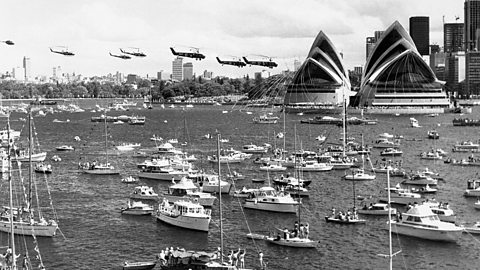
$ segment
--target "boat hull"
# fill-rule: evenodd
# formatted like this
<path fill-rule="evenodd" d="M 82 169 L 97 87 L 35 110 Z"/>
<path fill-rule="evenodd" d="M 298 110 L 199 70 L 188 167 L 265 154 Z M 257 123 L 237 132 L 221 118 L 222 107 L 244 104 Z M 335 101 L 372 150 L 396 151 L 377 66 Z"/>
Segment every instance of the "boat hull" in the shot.
<path fill-rule="evenodd" d="M 366 221 L 362 219 L 340 219 L 332 217 L 326 216 L 325 219 L 327 223 L 331 223 L 346 224 L 364 224 Z"/>
<path fill-rule="evenodd" d="M 36 224 L 32 225 L 28 223 L 22 222 L 14 222 L 14 234 L 33 236 L 31 235 L 46 237 L 51 237 L 55 236 L 59 225 L 42 225 Z M 0 221 L 0 231 L 8 233 L 11 233 L 10 222 L 8 221 Z"/>
<path fill-rule="evenodd" d="M 208 193 L 218 193 L 219 187 L 218 189 L 218 185 L 203 185 L 202 187 L 202 191 Z M 231 184 L 229 182 L 229 184 L 221 186 L 221 193 L 223 194 L 227 194 L 230 192 L 231 188 Z"/>
<path fill-rule="evenodd" d="M 96 169 L 92 169 L 90 170 L 83 170 L 84 173 L 94 175 L 118 175 L 121 173 L 118 170 L 114 169 L 99 169 L 101 170 Z"/>
<path fill-rule="evenodd" d="M 154 268 L 156 264 L 157 263 L 153 261 L 151 262 L 126 262 L 124 263 L 123 270 L 149 270 Z"/>
<path fill-rule="evenodd" d="M 32 162 L 41 162 L 45 161 L 47 154 L 46 152 L 42 152 L 40 153 L 32 154 L 31 157 Z M 25 162 L 29 162 L 30 159 L 28 155 L 26 156 L 24 156 L 12 157 L 12 161 L 18 161 Z"/>
<path fill-rule="evenodd" d="M 153 209 L 149 210 L 137 209 L 122 209 L 121 212 L 122 214 L 131 215 L 140 215 L 138 216 L 147 215 L 152 215 L 153 213 Z"/>
<path fill-rule="evenodd" d="M 186 196 L 180 196 L 164 195 L 164 199 L 166 199 L 170 202 L 183 201 L 188 201 L 198 203 L 203 206 L 210 207 L 212 207 L 216 199 L 216 197 L 206 198 L 201 198 Z"/>
<path fill-rule="evenodd" d="M 157 180 L 168 181 L 172 181 L 173 178 L 176 181 L 180 181 L 183 177 L 187 177 L 188 175 L 188 173 L 177 173 L 173 174 L 165 173 L 156 173 L 144 172 L 140 172 L 138 175 L 139 178 Z"/>
<path fill-rule="evenodd" d="M 459 228 L 454 230 L 444 230 L 426 229 L 422 227 L 418 226 L 406 226 L 402 224 L 396 223 L 392 224 L 397 228 L 393 231 L 398 234 L 410 236 L 418 238 L 436 241 L 442 241 L 453 242 L 457 241 L 462 233 L 463 229 Z"/>
<path fill-rule="evenodd" d="M 157 213 L 156 218 L 158 220 L 166 223 L 171 225 L 187 229 L 200 231 L 204 232 L 208 232 L 209 229 L 210 217 L 199 217 L 177 216 L 171 216 L 161 213 Z"/>
<path fill-rule="evenodd" d="M 314 248 L 316 247 L 318 242 L 308 239 L 300 238 L 280 239 L 278 240 L 270 237 L 266 239 L 269 243 L 277 245 L 292 247 L 299 248 Z"/>
<path fill-rule="evenodd" d="M 389 210 L 369 210 L 359 209 L 358 212 L 359 214 L 366 215 L 388 215 Z M 392 214 L 390 215 L 396 215 L 397 212 L 395 208 L 392 208 L 390 213 Z"/>
<path fill-rule="evenodd" d="M 259 210 L 275 212 L 288 213 L 296 213 L 298 208 L 298 203 L 296 204 L 284 204 L 265 202 L 257 201 L 254 199 L 247 199 L 244 204 L 244 208 Z"/>

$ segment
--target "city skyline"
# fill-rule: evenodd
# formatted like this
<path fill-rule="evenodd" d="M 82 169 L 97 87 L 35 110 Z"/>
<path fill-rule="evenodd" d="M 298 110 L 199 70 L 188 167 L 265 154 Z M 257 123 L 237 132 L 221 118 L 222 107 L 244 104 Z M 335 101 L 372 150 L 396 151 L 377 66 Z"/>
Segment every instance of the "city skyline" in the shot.
<path fill-rule="evenodd" d="M 10 39 L 16 43 L 12 46 L 0 45 L 1 58 L 0 73 L 22 66 L 23 57 L 28 57 L 32 63 L 31 75 L 49 75 L 53 66 L 62 66 L 64 72 L 92 76 L 117 72 L 153 77 L 161 70 L 169 70 L 174 57 L 168 49 L 173 46 L 187 51 L 189 46 L 197 47 L 208 57 L 201 61 L 191 60 L 197 73 L 208 70 L 220 75 L 236 77 L 263 71 L 264 67 L 249 67 L 241 68 L 219 65 L 214 57 L 248 56 L 260 58 L 254 55 L 265 55 L 273 58 L 279 66 L 270 71 L 275 75 L 286 69 L 294 70 L 294 60 L 304 60 L 315 37 L 320 31 L 325 32 L 343 55 L 348 70 L 365 64 L 365 39 L 375 31 L 384 30 L 397 19 L 406 29 L 411 16 L 428 16 L 430 20 L 430 43 L 443 44 L 443 15 L 446 22 L 455 22 L 455 16 L 460 16 L 459 22 L 463 22 L 463 1 L 447 1 L 441 5 L 436 1 L 344 1 L 340 2 L 308 0 L 297 3 L 290 1 L 256 1 L 228 2 L 212 0 L 202 1 L 144 1 L 139 4 L 133 4 L 128 1 L 88 1 L 66 2 L 56 1 L 16 1 L 8 4 L 9 11 L 0 18 L 4 28 L 0 40 Z M 108 56 L 109 51 L 118 55 L 120 48 L 136 47 L 146 53 L 148 57 L 125 60 Z M 77 54 L 71 57 L 51 53 L 48 47 L 66 46 Z"/>

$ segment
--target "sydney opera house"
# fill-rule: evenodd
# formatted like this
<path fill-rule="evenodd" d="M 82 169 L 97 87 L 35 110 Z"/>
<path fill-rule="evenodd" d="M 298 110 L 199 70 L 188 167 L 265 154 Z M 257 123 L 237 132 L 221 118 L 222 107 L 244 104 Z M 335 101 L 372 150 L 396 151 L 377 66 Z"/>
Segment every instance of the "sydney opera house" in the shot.
<path fill-rule="evenodd" d="M 394 22 L 384 33 L 380 40 L 376 43 L 375 48 L 368 59 L 364 68 L 360 90 L 357 95 L 355 106 L 366 108 L 367 111 L 380 113 L 396 111 L 406 113 L 419 113 L 444 112 L 444 109 L 450 106 L 449 99 L 443 89 L 443 82 L 439 81 L 431 69 L 418 52 L 412 39 L 399 22 Z"/>
<path fill-rule="evenodd" d="M 334 46 L 327 36 L 322 32 L 320 32 L 313 43 L 306 59 L 294 76 L 292 82 L 288 85 L 284 100 L 285 108 L 287 112 L 303 111 L 309 112 L 340 111 L 343 106 L 344 100 L 349 100 L 349 96 L 352 95 L 350 82 L 348 78 L 348 74 L 342 59 Z"/>

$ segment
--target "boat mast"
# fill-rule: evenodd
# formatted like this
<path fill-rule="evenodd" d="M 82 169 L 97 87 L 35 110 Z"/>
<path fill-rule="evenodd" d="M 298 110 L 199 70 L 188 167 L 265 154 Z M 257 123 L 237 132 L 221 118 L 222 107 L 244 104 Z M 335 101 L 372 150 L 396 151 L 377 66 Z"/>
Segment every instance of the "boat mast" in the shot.
<path fill-rule="evenodd" d="M 104 165 L 108 165 L 108 149 L 107 151 L 108 146 L 107 142 L 108 138 L 107 127 L 107 115 L 105 110 L 104 126 L 105 134 L 105 148 L 106 164 Z"/>
<path fill-rule="evenodd" d="M 296 148 L 296 135 L 297 137 L 296 128 L 296 124 L 294 124 L 294 174 L 296 171 L 297 175 L 297 194 L 299 199 L 298 200 L 299 205 L 298 206 L 298 224 L 300 224 L 301 218 L 301 209 L 300 205 L 301 201 L 300 192 L 300 175 L 299 170 L 300 170 L 299 168 L 297 172 L 297 167 Z"/>
<path fill-rule="evenodd" d="M 347 112 L 346 105 L 346 101 L 344 97 L 343 104 L 343 109 L 344 107 L 343 114 L 343 157 L 347 156 L 346 155 L 346 141 L 347 137 L 346 124 L 346 116 Z"/>
<path fill-rule="evenodd" d="M 10 129 L 10 114 L 8 114 L 7 123 L 7 132 L 8 146 L 7 150 L 8 156 L 8 172 L 9 190 L 9 194 L 10 198 L 9 202 L 10 212 L 10 229 L 11 237 L 10 242 L 11 240 L 12 258 L 13 258 L 12 263 L 12 270 L 16 270 L 17 268 L 15 257 L 16 252 L 15 251 L 14 225 L 13 224 L 13 195 L 12 172 L 11 155 L 10 150 L 11 152 L 10 144 L 11 146 Z"/>
<path fill-rule="evenodd" d="M 217 153 L 218 173 L 218 185 L 219 191 L 218 189 L 219 197 L 219 202 L 220 230 L 220 240 L 221 256 L 220 254 L 221 260 L 222 265 L 223 263 L 223 229 L 222 210 L 222 202 L 221 195 L 222 197 L 221 182 L 221 176 L 220 157 L 220 145 L 221 135 L 219 132 L 217 135 Z"/>
<path fill-rule="evenodd" d="M 392 230 L 391 219 L 391 203 L 390 184 L 390 166 L 388 166 L 387 169 L 387 183 L 388 203 L 388 215 L 387 215 L 389 219 L 388 223 L 389 225 L 389 269 L 391 270 L 393 266 L 393 262 L 392 247 L 392 239 L 391 234 Z"/>
<path fill-rule="evenodd" d="M 286 127 L 286 120 L 285 105 L 283 108 L 283 146 L 282 155 L 282 159 L 286 159 Z"/>
<path fill-rule="evenodd" d="M 32 199 L 32 179 L 33 175 L 32 160 L 32 153 L 33 149 L 32 142 L 32 127 L 31 123 L 32 119 L 32 114 L 31 107 L 29 107 L 28 116 L 28 131 L 29 151 L 29 185 L 28 194 L 27 209 L 30 214 L 31 203 Z"/>

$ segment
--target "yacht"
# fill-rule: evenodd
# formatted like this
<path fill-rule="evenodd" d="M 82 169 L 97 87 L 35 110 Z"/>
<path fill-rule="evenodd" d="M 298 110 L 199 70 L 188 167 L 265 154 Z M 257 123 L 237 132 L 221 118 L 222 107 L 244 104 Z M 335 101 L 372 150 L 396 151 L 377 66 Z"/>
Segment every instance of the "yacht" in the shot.
<path fill-rule="evenodd" d="M 187 201 L 176 201 L 171 204 L 168 200 L 164 199 L 159 205 L 155 216 L 157 220 L 159 220 L 171 225 L 193 230 L 208 232 L 209 228 L 209 224 L 211 220 L 211 209 L 206 209 L 198 203 L 195 203 Z"/>
<path fill-rule="evenodd" d="M 333 165 L 326 163 L 321 163 L 314 161 L 306 161 L 296 165 L 295 168 L 301 170 L 305 172 L 312 172 L 329 171 L 333 169 L 334 167 Z"/>
<path fill-rule="evenodd" d="M 268 149 L 267 147 L 254 145 L 255 144 L 247 144 L 249 145 L 244 145 L 242 149 L 242 152 L 250 154 L 262 154 L 267 153 Z"/>
<path fill-rule="evenodd" d="M 151 164 L 153 165 L 148 165 L 138 173 L 139 178 L 158 180 L 169 181 L 178 181 L 185 177 L 189 175 L 189 172 L 187 171 L 175 169 L 171 167 L 165 167 L 161 165 L 155 165 Z"/>
<path fill-rule="evenodd" d="M 472 179 L 467 181 L 467 188 L 464 193 L 464 196 L 469 197 L 480 197 L 480 180 L 474 179 Z"/>
<path fill-rule="evenodd" d="M 463 228 L 451 223 L 441 221 L 438 216 L 432 212 L 431 208 L 427 205 L 413 205 L 407 212 L 402 214 L 397 221 L 392 221 L 392 224 L 397 227 L 394 231 L 399 234 L 404 235 L 425 239 L 437 241 L 447 241 L 454 242 L 458 240 L 463 230 Z"/>
<path fill-rule="evenodd" d="M 158 194 L 154 192 L 153 188 L 148 186 L 138 186 L 136 187 L 135 187 L 133 192 L 130 194 L 130 198 L 133 199 L 144 199 L 157 200 L 158 198 Z"/>
<path fill-rule="evenodd" d="M 219 182 L 218 175 L 207 175 L 203 174 L 205 175 L 201 175 L 199 180 L 202 192 L 213 193 L 218 193 L 219 189 Z M 221 180 L 220 181 L 221 193 L 224 194 L 228 194 L 230 191 L 232 186 L 231 183 Z"/>
<path fill-rule="evenodd" d="M 406 205 L 416 203 L 420 203 L 424 200 L 423 199 L 421 195 L 417 193 L 410 192 L 407 190 L 403 189 L 399 189 L 394 188 L 390 190 L 391 203 L 394 204 Z M 387 196 L 379 198 L 379 201 L 388 203 L 388 199 Z"/>
<path fill-rule="evenodd" d="M 183 201 L 198 202 L 200 205 L 210 207 L 212 206 L 216 199 L 217 198 L 209 193 L 200 192 L 198 187 L 193 183 L 193 181 L 185 177 L 180 180 L 180 182 L 169 187 L 167 193 L 163 194 L 163 197 L 172 202 L 183 200 Z"/>
<path fill-rule="evenodd" d="M 352 171 L 352 173 L 344 175 L 344 179 L 347 180 L 358 181 L 364 181 L 373 180 L 376 178 L 376 174 L 372 175 L 365 173 L 364 169 L 359 169 Z"/>
<path fill-rule="evenodd" d="M 286 171 L 287 169 L 287 167 L 285 167 L 280 164 L 266 164 L 268 165 L 260 166 L 259 169 L 261 171 L 266 171 L 273 172 Z"/>
<path fill-rule="evenodd" d="M 270 187 L 263 187 L 251 193 L 251 197 L 247 198 L 244 204 L 244 208 L 269 211 L 275 212 L 292 213 L 296 213 L 299 205 L 299 202 L 293 199 L 289 194 L 282 192 L 276 192 L 274 188 Z"/>

